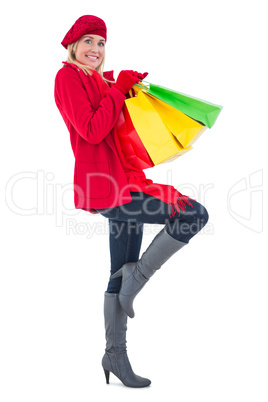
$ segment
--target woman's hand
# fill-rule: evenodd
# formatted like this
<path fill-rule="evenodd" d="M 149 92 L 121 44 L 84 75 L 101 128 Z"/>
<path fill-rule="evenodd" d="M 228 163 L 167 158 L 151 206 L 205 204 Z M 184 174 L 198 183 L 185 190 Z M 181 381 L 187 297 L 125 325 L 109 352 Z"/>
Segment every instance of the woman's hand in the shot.
<path fill-rule="evenodd" d="M 143 73 L 143 74 L 136 71 L 130 70 L 128 70 L 133 76 L 138 77 L 140 81 L 144 79 L 148 74 L 148 72 Z"/>
<path fill-rule="evenodd" d="M 146 73 L 142 74 L 132 70 L 122 70 L 119 74 L 116 82 L 113 86 L 118 89 L 124 95 L 128 93 L 134 84 L 145 78 L 148 74 L 149 73 Z"/>

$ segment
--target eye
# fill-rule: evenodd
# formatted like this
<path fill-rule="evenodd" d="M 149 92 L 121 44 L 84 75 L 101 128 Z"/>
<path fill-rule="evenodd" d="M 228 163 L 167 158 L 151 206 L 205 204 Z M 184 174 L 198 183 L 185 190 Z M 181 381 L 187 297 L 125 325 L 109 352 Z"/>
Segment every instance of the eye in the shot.
<path fill-rule="evenodd" d="M 84 41 L 87 43 L 91 43 L 91 40 L 88 39 Z"/>
<path fill-rule="evenodd" d="M 99 45 L 103 47 L 104 47 L 105 43 L 104 45 L 104 42 L 99 42 Z"/>

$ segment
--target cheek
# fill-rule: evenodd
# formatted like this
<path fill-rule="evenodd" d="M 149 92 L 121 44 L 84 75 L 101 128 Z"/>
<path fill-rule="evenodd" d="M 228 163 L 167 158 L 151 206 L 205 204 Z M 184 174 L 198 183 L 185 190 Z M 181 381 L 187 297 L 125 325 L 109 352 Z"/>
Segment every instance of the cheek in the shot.
<path fill-rule="evenodd" d="M 77 48 L 77 52 L 80 53 L 81 53 L 85 52 L 86 48 L 85 50 L 86 46 L 83 44 L 79 44 Z"/>
<path fill-rule="evenodd" d="M 77 56 L 81 53 L 81 46 L 77 46 L 76 51 L 77 52 L 75 52 Z"/>

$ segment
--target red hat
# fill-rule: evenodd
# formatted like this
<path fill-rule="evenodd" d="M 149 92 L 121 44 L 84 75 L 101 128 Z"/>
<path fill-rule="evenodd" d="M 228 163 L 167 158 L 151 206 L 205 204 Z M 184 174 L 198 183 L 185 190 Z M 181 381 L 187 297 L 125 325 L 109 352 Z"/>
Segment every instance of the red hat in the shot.
<path fill-rule="evenodd" d="M 105 22 L 101 19 L 95 16 L 91 15 L 85 15 L 76 20 L 76 21 L 67 33 L 61 43 L 67 50 L 67 45 L 75 42 L 80 39 L 83 35 L 91 33 L 91 34 L 95 34 L 103 37 L 106 42 L 107 38 L 107 30 Z"/>

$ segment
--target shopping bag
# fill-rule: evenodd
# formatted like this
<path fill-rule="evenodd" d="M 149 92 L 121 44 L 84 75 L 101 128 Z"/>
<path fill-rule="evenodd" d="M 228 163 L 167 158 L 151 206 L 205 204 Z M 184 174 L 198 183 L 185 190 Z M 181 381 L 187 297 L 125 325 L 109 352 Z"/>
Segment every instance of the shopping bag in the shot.
<path fill-rule="evenodd" d="M 222 109 L 222 106 L 218 105 L 196 98 L 190 96 L 161 86 L 150 83 L 145 84 L 141 84 L 135 85 L 136 91 L 140 93 L 140 89 L 150 95 L 162 101 L 178 110 L 182 112 L 193 119 L 203 124 L 209 128 L 213 126 L 218 116 Z"/>
<path fill-rule="evenodd" d="M 137 96 L 124 100 L 133 124 L 142 142 L 155 165 L 168 161 L 173 160 L 193 148 L 190 146 L 184 147 L 172 133 L 170 129 L 166 126 L 157 110 L 152 103 L 151 99 L 142 91 L 138 91 Z"/>
<path fill-rule="evenodd" d="M 188 146 L 193 144 L 207 128 L 207 127 L 194 120 L 175 108 L 160 100 L 155 98 L 148 94 L 144 93 L 148 98 L 149 101 L 159 114 L 159 115 L 166 126 L 179 141 L 181 145 L 185 148 Z"/>
<path fill-rule="evenodd" d="M 153 167 L 154 164 L 141 140 L 137 132 L 134 127 L 125 104 L 120 113 L 118 120 L 116 124 L 116 128 L 117 136 L 119 140 L 121 148 L 125 158 L 132 166 L 142 170 L 148 168 Z"/>

